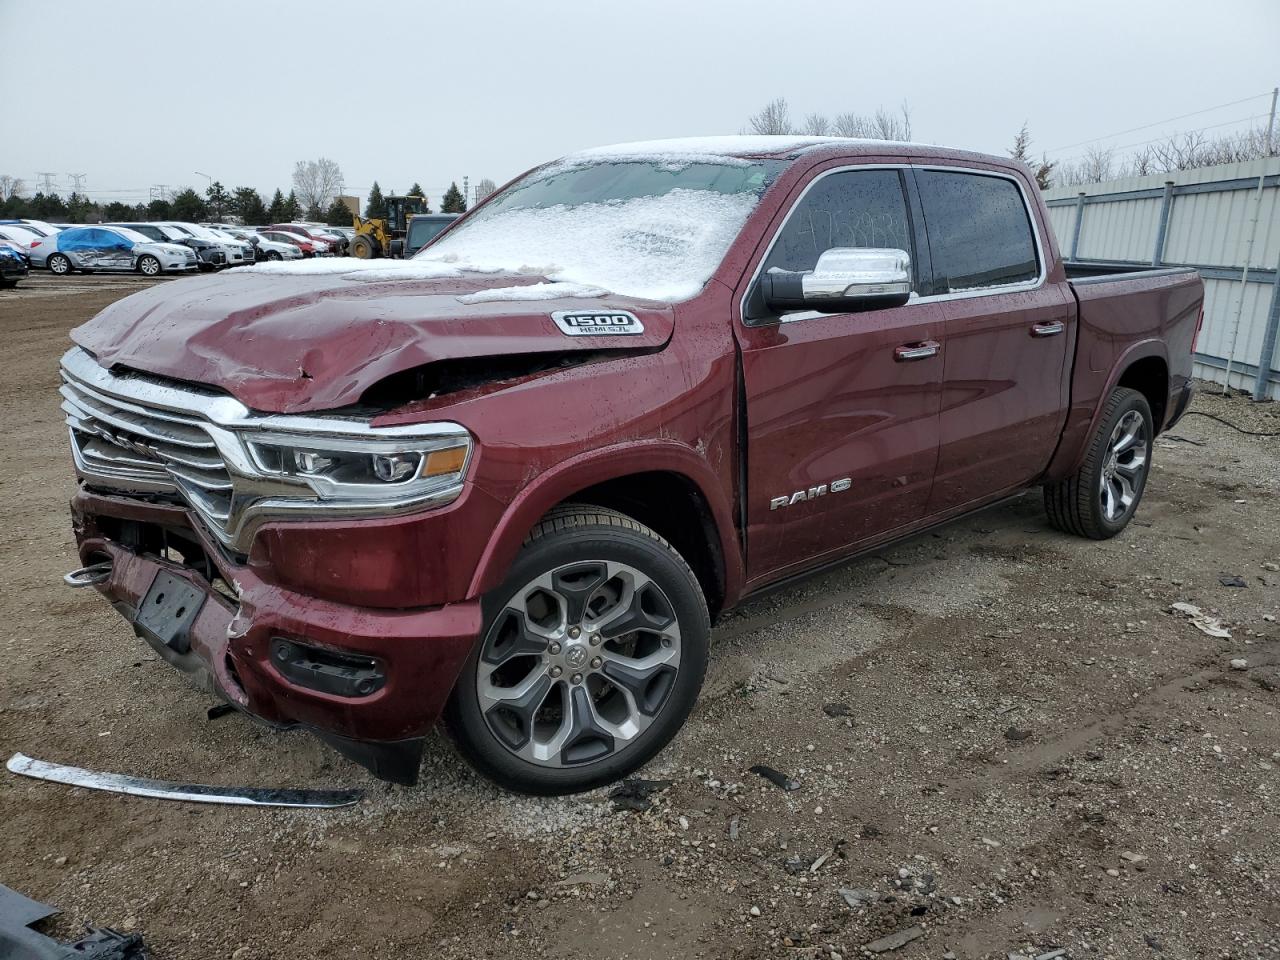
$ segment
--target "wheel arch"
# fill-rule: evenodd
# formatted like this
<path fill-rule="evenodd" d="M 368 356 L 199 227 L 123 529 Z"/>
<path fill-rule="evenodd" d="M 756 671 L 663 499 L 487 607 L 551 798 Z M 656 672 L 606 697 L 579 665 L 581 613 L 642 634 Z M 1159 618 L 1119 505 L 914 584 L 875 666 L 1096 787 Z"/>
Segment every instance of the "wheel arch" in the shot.
<path fill-rule="evenodd" d="M 567 503 L 583 503 L 617 510 L 650 527 L 669 542 L 689 563 L 703 588 L 713 619 L 740 594 L 743 578 L 743 562 L 736 538 L 731 506 L 710 466 L 692 449 L 660 440 L 593 452 L 560 465 L 541 475 L 508 506 L 483 553 L 469 588 L 469 596 L 477 596 L 499 586 L 531 530 L 551 510 Z"/>

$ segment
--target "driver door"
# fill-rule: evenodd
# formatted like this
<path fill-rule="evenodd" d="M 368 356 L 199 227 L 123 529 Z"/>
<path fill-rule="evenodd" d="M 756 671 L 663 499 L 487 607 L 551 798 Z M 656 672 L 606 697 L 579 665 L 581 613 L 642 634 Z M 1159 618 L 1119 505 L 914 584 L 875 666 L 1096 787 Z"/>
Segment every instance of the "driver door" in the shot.
<path fill-rule="evenodd" d="M 938 454 L 944 328 L 937 305 L 909 302 L 901 306 L 846 313 L 799 312 L 745 319 L 735 328 L 741 351 L 746 424 L 746 508 L 748 587 L 797 572 L 865 545 L 925 516 Z M 833 248 L 864 247 L 903 249 L 911 256 L 916 284 L 928 275 L 927 248 L 902 168 L 837 169 L 818 175 L 796 200 L 771 244 L 759 269 L 812 270 L 823 251 Z"/>

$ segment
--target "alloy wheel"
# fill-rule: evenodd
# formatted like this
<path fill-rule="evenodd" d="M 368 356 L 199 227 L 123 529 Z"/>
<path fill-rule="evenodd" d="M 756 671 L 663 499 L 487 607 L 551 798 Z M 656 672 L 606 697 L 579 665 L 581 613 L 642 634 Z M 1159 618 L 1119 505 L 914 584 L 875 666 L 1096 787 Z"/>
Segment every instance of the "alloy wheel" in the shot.
<path fill-rule="evenodd" d="M 1115 523 L 1121 520 L 1134 506 L 1142 480 L 1150 461 L 1150 443 L 1145 419 L 1138 410 L 1129 410 L 1116 424 L 1109 439 L 1100 477 L 1099 491 L 1103 515 L 1108 522 Z"/>
<path fill-rule="evenodd" d="M 680 627 L 673 605 L 659 586 L 647 575 L 629 564 L 601 560 L 576 562 L 555 567 L 518 589 L 496 616 L 485 639 L 476 676 L 476 690 L 482 715 L 495 738 L 517 757 L 540 766 L 563 767 L 595 762 L 626 749 L 655 721 L 676 681 L 681 659 Z"/>

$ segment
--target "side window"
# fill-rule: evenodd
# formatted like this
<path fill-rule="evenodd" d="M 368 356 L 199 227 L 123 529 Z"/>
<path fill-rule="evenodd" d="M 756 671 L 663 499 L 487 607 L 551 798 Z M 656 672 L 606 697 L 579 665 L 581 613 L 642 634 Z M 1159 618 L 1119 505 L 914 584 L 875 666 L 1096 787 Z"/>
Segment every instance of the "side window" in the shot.
<path fill-rule="evenodd" d="M 894 169 L 833 172 L 819 179 L 802 198 L 787 220 L 763 266 L 764 271 L 775 268 L 791 271 L 812 271 L 821 253 L 832 248 L 895 248 L 913 254 L 910 223 L 899 171 Z"/>
<path fill-rule="evenodd" d="M 1002 177 L 943 171 L 917 170 L 915 174 L 927 229 L 935 283 L 934 294 L 981 289 L 1033 280 L 1040 274 L 1031 224 L 1022 193 L 1014 182 Z"/>

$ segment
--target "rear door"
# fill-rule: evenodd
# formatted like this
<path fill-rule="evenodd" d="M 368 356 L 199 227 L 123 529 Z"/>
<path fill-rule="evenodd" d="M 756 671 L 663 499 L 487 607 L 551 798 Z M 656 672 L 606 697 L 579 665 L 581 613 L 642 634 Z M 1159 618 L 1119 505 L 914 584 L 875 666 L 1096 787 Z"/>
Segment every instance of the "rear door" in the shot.
<path fill-rule="evenodd" d="M 1011 175 L 975 169 L 917 167 L 914 172 L 927 231 L 934 279 L 928 300 L 940 309 L 946 337 L 939 436 L 939 458 L 928 513 L 941 513 L 1027 485 L 1043 472 L 1057 446 L 1068 404 L 1068 346 L 1074 342 L 1075 304 L 1066 283 L 1047 283 L 1046 245 L 1041 243 L 1023 183 Z"/>
<path fill-rule="evenodd" d="M 900 307 L 839 314 L 806 312 L 748 318 L 738 324 L 746 423 L 746 506 L 748 578 L 757 582 L 803 569 L 925 515 L 938 446 L 937 422 L 942 382 L 942 328 L 937 305 L 910 303 Z M 833 247 L 887 247 L 927 256 L 907 192 L 905 167 L 840 168 L 819 174 L 792 205 L 757 269 L 812 270 L 821 252 Z M 905 360 L 898 348 L 932 343 L 919 360 Z"/>

